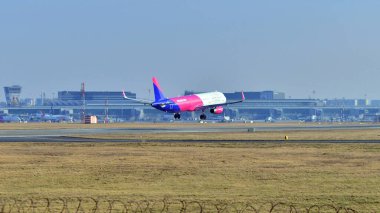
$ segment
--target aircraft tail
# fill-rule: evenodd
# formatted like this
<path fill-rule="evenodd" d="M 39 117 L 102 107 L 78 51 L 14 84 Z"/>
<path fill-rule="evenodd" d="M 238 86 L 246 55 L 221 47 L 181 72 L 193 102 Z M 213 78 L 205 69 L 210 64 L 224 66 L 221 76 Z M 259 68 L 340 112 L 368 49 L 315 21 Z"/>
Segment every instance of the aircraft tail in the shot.
<path fill-rule="evenodd" d="M 152 78 L 153 84 L 154 93 L 155 97 L 155 101 L 159 101 L 160 100 L 165 99 L 165 97 L 159 84 L 156 78 L 154 77 Z"/>

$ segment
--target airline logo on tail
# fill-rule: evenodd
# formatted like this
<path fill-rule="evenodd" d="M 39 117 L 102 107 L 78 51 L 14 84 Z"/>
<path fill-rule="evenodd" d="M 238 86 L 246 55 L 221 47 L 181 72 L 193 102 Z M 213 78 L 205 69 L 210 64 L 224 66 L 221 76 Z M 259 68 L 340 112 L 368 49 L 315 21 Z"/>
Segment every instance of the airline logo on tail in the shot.
<path fill-rule="evenodd" d="M 199 110 L 203 112 L 200 117 L 201 121 L 206 119 L 205 111 L 208 110 L 213 114 L 219 114 L 223 113 L 223 106 L 231 104 L 242 103 L 245 99 L 244 93 L 242 91 L 242 99 L 238 101 L 231 102 L 227 102 L 226 98 L 223 93 L 217 92 L 212 92 L 196 94 L 178 97 L 172 98 L 166 98 L 156 78 L 152 77 L 155 100 L 156 101 L 152 101 L 140 99 L 133 99 L 127 97 L 124 91 L 122 93 L 125 99 L 151 105 L 153 107 L 159 110 L 170 113 L 174 113 L 174 118 L 179 120 L 181 116 L 180 114 L 181 112 L 190 111 L 195 111 Z"/>

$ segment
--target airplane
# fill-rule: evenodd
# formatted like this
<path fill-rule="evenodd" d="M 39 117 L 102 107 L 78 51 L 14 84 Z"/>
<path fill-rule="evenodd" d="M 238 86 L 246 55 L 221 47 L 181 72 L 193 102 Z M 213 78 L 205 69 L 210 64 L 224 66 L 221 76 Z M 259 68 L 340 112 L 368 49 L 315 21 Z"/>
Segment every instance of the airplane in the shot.
<path fill-rule="evenodd" d="M 36 114 L 31 116 L 29 119 L 29 121 L 40 122 L 51 122 L 55 123 L 60 122 L 68 122 L 72 123 L 73 122 L 73 118 L 71 116 L 63 115 L 58 115 L 46 114 L 43 112 L 39 112 L 41 113 L 36 113 Z"/>
<path fill-rule="evenodd" d="M 241 93 L 242 99 L 238 101 L 227 102 L 226 98 L 224 94 L 220 92 L 209 92 L 171 98 L 165 97 L 161 88 L 156 78 L 152 77 L 155 100 L 153 101 L 141 99 L 136 99 L 130 98 L 126 96 L 125 91 L 122 92 L 124 99 L 134 101 L 145 104 L 149 105 L 159 110 L 170 113 L 174 113 L 174 119 L 181 119 L 181 112 L 189 111 L 189 112 L 201 110 L 203 112 L 200 116 L 200 120 L 206 120 L 205 110 L 209 109 L 210 113 L 215 114 L 219 114 L 223 113 L 223 106 L 231 104 L 241 103 L 245 100 L 244 93 Z"/>
<path fill-rule="evenodd" d="M 5 114 L 1 115 L 0 116 L 0 123 L 20 123 L 22 122 L 21 118 L 15 115 Z"/>

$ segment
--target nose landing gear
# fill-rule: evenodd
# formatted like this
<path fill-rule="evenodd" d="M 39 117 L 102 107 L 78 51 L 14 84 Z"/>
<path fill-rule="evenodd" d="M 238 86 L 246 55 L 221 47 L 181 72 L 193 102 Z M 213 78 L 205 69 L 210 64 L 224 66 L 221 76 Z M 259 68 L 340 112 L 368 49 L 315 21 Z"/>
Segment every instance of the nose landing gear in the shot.
<path fill-rule="evenodd" d="M 175 113 L 174 115 L 174 119 L 178 119 L 179 120 L 181 116 L 179 113 Z"/>

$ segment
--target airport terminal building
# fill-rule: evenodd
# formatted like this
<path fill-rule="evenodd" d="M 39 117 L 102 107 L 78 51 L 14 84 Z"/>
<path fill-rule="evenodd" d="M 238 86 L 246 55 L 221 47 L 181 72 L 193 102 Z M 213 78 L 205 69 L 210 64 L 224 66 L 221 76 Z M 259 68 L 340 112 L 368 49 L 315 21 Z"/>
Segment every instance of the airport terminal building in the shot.
<path fill-rule="evenodd" d="M 223 114 L 219 115 L 209 115 L 208 119 L 222 120 L 226 117 L 236 120 L 247 121 L 256 120 L 267 121 L 295 120 L 310 121 L 378 121 L 380 113 L 380 101 L 374 101 L 370 102 L 364 99 L 336 99 L 332 100 L 310 99 L 286 99 L 283 92 L 270 91 L 252 92 L 248 91 L 244 92 L 246 100 L 241 103 L 225 106 Z M 123 99 L 121 91 L 59 91 L 57 98 L 52 99 L 44 98 L 40 98 L 34 101 L 21 101 L 26 99 L 20 99 L 21 86 L 14 86 L 11 88 L 4 88 L 5 91 L 7 104 L 0 109 L 0 113 L 23 115 L 27 116 L 36 113 L 40 113 L 61 114 L 73 116 L 74 120 L 80 120 L 80 117 L 83 112 L 88 115 L 96 115 L 100 121 L 107 116 L 114 122 L 141 121 L 151 121 L 172 120 L 174 115 L 159 111 L 150 106 Z M 181 116 L 183 120 L 198 120 L 200 112 L 184 112 Z M 234 92 L 230 93 L 224 93 L 228 101 L 236 101 L 241 99 L 241 92 Z M 136 98 L 136 93 L 130 92 L 126 92 L 127 97 Z M 184 91 L 184 95 L 198 93 L 193 91 Z"/>

